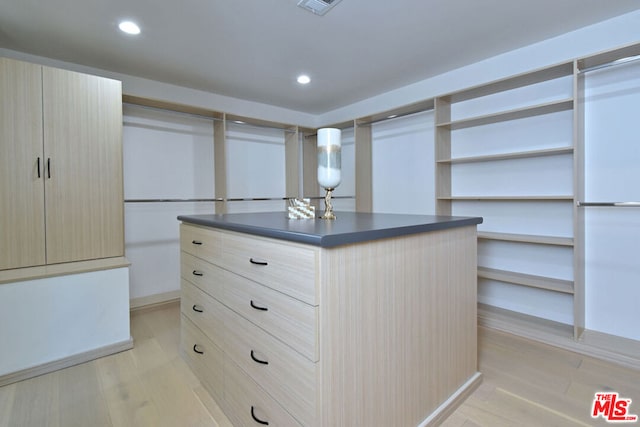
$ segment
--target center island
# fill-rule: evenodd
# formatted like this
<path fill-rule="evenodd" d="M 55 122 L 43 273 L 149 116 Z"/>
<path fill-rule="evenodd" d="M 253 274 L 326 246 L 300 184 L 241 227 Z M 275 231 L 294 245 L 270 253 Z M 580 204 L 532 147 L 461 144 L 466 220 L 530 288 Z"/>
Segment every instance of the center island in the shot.
<path fill-rule="evenodd" d="M 336 220 L 288 220 L 286 212 L 181 215 L 181 353 L 196 375 L 234 425 L 309 426 L 435 426 L 444 420 L 482 380 L 477 368 L 476 284 L 477 254 L 477 226 L 483 218 L 338 212 Z"/>

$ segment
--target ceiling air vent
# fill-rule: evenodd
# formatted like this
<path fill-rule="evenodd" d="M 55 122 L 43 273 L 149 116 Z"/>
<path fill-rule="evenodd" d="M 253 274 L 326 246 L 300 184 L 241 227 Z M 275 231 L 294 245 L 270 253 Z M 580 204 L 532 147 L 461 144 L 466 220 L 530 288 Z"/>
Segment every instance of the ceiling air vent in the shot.
<path fill-rule="evenodd" d="M 297 5 L 312 12 L 317 15 L 321 16 L 325 14 L 332 8 L 342 0 L 300 0 Z"/>

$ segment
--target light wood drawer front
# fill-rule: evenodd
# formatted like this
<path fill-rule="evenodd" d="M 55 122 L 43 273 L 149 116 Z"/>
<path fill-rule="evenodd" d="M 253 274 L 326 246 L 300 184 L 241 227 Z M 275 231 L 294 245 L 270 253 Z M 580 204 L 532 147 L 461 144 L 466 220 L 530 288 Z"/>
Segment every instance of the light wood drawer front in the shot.
<path fill-rule="evenodd" d="M 318 307 L 312 306 L 240 276 L 227 273 L 224 278 L 223 303 L 239 314 L 270 333 L 312 361 L 318 361 L 317 329 Z"/>
<path fill-rule="evenodd" d="M 224 339 L 224 306 L 219 302 L 189 282 L 181 280 L 181 312 L 186 316 L 218 346 L 223 347 Z"/>
<path fill-rule="evenodd" d="M 263 390 L 245 373 L 232 361 L 225 354 L 225 381 L 224 404 L 225 412 L 235 426 L 242 427 L 260 426 L 267 422 L 270 427 L 297 427 L 302 426 L 286 410 Z"/>
<path fill-rule="evenodd" d="M 220 268 L 188 253 L 181 251 L 181 277 L 186 280 L 194 284 L 207 293 L 215 298 L 220 299 L 222 294 L 222 282 L 214 279 L 219 276 Z"/>
<path fill-rule="evenodd" d="M 182 314 L 181 319 L 181 350 L 185 359 L 193 371 L 196 376 L 216 400 L 222 400 L 224 380 L 223 377 L 224 359 L 222 350 L 212 342 L 186 317 Z"/>
<path fill-rule="evenodd" d="M 208 229 L 182 223 L 180 225 L 180 236 L 181 250 L 197 257 L 211 261 L 219 256 L 221 245 L 219 232 Z"/>
<path fill-rule="evenodd" d="M 300 245 L 280 243 L 276 241 L 253 236 L 249 237 L 229 232 L 223 234 L 223 248 L 220 260 L 220 265 L 229 270 L 263 284 L 312 305 L 316 305 L 316 267 L 317 251 L 312 248 Z"/>
<path fill-rule="evenodd" d="M 232 311 L 226 310 L 225 322 L 231 327 L 226 330 L 225 353 L 247 373 L 256 382 L 302 424 L 306 426 L 312 425 L 316 412 L 316 365 L 272 336 Z"/>

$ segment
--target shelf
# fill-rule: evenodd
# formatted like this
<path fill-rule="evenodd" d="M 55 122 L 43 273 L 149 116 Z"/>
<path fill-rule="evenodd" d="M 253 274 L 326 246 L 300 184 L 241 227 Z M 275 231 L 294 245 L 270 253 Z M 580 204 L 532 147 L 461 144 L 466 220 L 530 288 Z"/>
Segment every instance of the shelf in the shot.
<path fill-rule="evenodd" d="M 573 61 L 569 61 L 550 66 L 494 81 L 489 83 L 483 84 L 452 93 L 446 96 L 454 103 L 494 94 L 555 79 L 572 75 L 573 71 Z"/>
<path fill-rule="evenodd" d="M 439 160 L 436 163 L 454 164 L 484 162 L 505 160 L 540 157 L 560 155 L 573 153 L 573 147 L 560 147 L 558 148 L 544 149 L 538 150 L 524 151 L 507 153 L 476 156 L 463 157 Z"/>
<path fill-rule="evenodd" d="M 541 115 L 570 110 L 573 108 L 574 101 L 573 98 L 569 98 L 521 108 L 504 111 L 491 114 L 436 124 L 436 128 L 443 128 L 453 130 L 483 125 Z"/>
<path fill-rule="evenodd" d="M 457 200 L 496 201 L 573 201 L 573 196 L 569 195 L 548 195 L 546 196 L 441 196 L 437 197 L 437 200 L 449 200 L 453 201 Z"/>
<path fill-rule="evenodd" d="M 484 232 L 478 231 L 478 239 L 526 243 L 562 246 L 573 247 L 574 243 L 573 238 L 569 237 L 546 236 L 538 235 L 516 234 L 510 233 L 488 232 Z"/>
<path fill-rule="evenodd" d="M 478 267 L 478 277 L 493 280 L 521 285 L 534 288 L 547 290 L 569 294 L 574 294 L 574 286 L 573 281 L 547 277 L 528 274 L 482 267 Z"/>

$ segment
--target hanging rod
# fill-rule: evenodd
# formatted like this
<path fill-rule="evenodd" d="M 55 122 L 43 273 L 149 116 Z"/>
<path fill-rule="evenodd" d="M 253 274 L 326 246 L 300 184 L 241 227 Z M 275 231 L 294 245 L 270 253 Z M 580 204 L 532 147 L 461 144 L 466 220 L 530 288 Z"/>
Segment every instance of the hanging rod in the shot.
<path fill-rule="evenodd" d="M 295 197 L 282 197 L 270 198 L 266 197 L 267 198 L 202 198 L 180 199 L 125 199 L 124 203 L 166 203 L 199 202 L 229 202 L 252 201 L 287 201 Z M 356 196 L 332 196 L 333 199 L 354 199 Z M 308 197 L 303 197 L 308 199 L 317 200 L 324 199 L 324 196 L 312 196 Z"/>
<path fill-rule="evenodd" d="M 588 72 L 620 65 L 629 63 L 634 62 L 640 60 L 640 55 L 636 55 L 634 56 L 622 58 L 603 64 L 583 69 L 577 71 L 582 74 Z"/>
<path fill-rule="evenodd" d="M 162 199 L 125 199 L 124 202 L 127 203 L 162 203 L 183 202 L 222 202 L 225 200 L 221 198 L 202 198 L 180 199 Z"/>
<path fill-rule="evenodd" d="M 640 202 L 636 201 L 618 202 L 584 202 L 576 201 L 577 207 L 640 207 Z"/>

